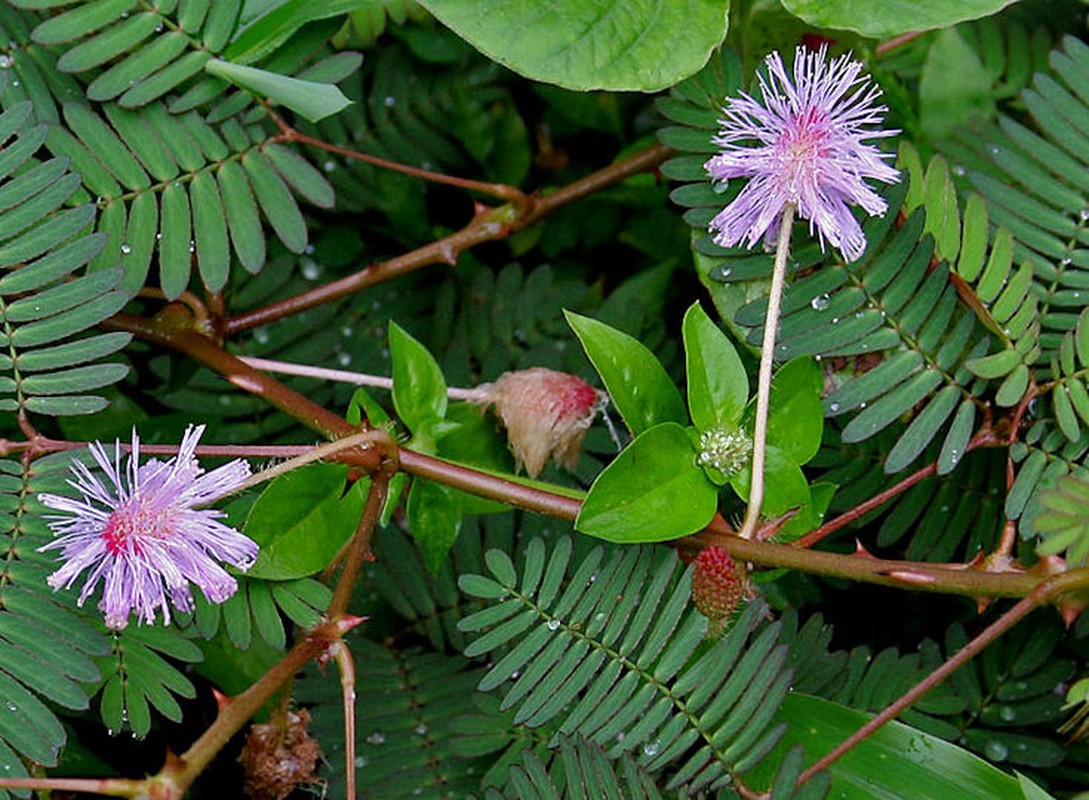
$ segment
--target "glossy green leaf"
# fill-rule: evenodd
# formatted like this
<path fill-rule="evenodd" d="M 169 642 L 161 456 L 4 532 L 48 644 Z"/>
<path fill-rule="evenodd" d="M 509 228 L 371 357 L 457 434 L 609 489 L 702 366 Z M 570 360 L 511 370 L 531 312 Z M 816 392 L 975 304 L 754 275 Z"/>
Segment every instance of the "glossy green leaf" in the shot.
<path fill-rule="evenodd" d="M 393 388 L 392 393 L 395 410 L 403 423 L 414 433 L 434 425 L 445 417 L 448 403 L 446 382 L 438 363 L 425 347 L 392 320 L 389 326 L 389 342 L 392 365 Z"/>
<path fill-rule="evenodd" d="M 686 424 L 688 420 L 684 402 L 678 390 L 656 357 L 642 344 L 632 337 L 601 322 L 566 310 L 565 315 L 602 380 L 615 407 L 633 434 L 638 435 L 663 422 Z"/>
<path fill-rule="evenodd" d="M 773 376 L 769 407 L 768 430 L 768 444 L 783 451 L 799 464 L 807 463 L 819 450 L 824 428 L 824 416 L 821 397 L 824 387 L 823 373 L 818 363 L 810 356 L 798 356 L 780 367 Z"/>
<path fill-rule="evenodd" d="M 204 64 L 205 71 L 212 75 L 222 78 L 261 97 L 265 97 L 296 112 L 311 122 L 316 122 L 340 111 L 352 103 L 335 85 L 302 80 L 256 68 L 244 66 L 217 59 L 211 59 Z"/>
<path fill-rule="evenodd" d="M 293 471 L 277 478 L 264 490 L 251 509 L 243 531 L 261 547 L 257 562 L 247 574 L 253 577 L 274 580 L 283 580 L 305 577 L 323 570 L 356 529 L 365 500 L 367 480 L 358 481 L 345 493 L 346 466 L 332 464 L 314 464 Z"/>
<path fill-rule="evenodd" d="M 789 455 L 777 447 L 770 445 L 766 449 L 765 464 L 765 483 L 764 498 L 761 509 L 763 515 L 767 517 L 777 516 L 795 508 L 799 508 L 809 505 L 811 498 L 807 479 L 796 461 Z M 729 481 L 742 499 L 748 501 L 752 475 L 751 461 Z"/>
<path fill-rule="evenodd" d="M 851 30 L 866 37 L 882 39 L 913 31 L 922 31 L 950 26 L 955 23 L 990 16 L 1016 0 L 958 0 L 952 3 L 945 0 L 783 0 L 784 8 L 816 27 Z"/>
<path fill-rule="evenodd" d="M 625 0 L 494 0 L 483 5 L 475 0 L 424 0 L 423 6 L 481 52 L 524 76 L 576 90 L 590 89 L 656 91 L 672 85 L 701 69 L 726 34 L 728 5 L 720 0 L 658 0 L 636 3 Z"/>
<path fill-rule="evenodd" d="M 894 721 L 881 728 L 830 766 L 827 771 L 831 779 L 829 796 L 849 800 L 903 800 L 906 787 L 910 787 L 910 798 L 986 798 L 990 800 L 1019 800 L 1022 796 L 1018 781 L 970 752 L 931 735 Z M 871 716 L 827 700 L 798 693 L 790 693 L 782 704 L 778 718 L 789 724 L 773 755 L 745 777 L 748 784 L 760 787 L 769 785 L 776 767 L 792 746 L 804 745 L 807 761 L 811 763 L 856 731 Z"/>
<path fill-rule="evenodd" d="M 265 4 L 273 6 L 244 29 L 223 53 L 225 58 L 238 64 L 249 64 L 258 61 L 285 43 L 304 25 L 310 22 L 337 16 L 373 6 L 372 0 L 324 0 L 320 4 L 310 0 L 288 0 L 275 4 Z"/>
<path fill-rule="evenodd" d="M 689 410 L 694 424 L 700 431 L 723 426 L 735 428 L 748 397 L 748 379 L 743 365 L 732 343 L 696 302 L 689 308 L 685 315 L 682 327 L 685 347 Z"/>
<path fill-rule="evenodd" d="M 715 513 L 717 506 L 717 491 L 695 464 L 695 453 L 687 432 L 679 424 L 667 422 L 653 427 L 639 435 L 595 480 L 576 520 L 576 529 L 598 538 L 627 543 L 665 541 L 692 533 L 704 527 Z"/>
<path fill-rule="evenodd" d="M 462 522 L 462 512 L 460 500 L 456 492 L 441 484 L 416 477 L 410 488 L 405 510 L 410 534 L 420 545 L 426 564 L 432 573 L 438 573 L 457 537 Z"/>

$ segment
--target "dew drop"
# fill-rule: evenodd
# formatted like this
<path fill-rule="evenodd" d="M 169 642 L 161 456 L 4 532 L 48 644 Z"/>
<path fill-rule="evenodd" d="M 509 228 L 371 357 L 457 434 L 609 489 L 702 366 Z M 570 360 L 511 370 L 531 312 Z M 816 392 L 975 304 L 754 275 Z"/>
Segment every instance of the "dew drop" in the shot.
<path fill-rule="evenodd" d="M 953 174 L 959 177 L 963 177 L 966 173 L 966 170 L 964 166 L 959 164 L 957 164 L 952 167 Z"/>
<path fill-rule="evenodd" d="M 10 56 L 6 55 L 0 55 L 0 69 L 8 69 L 12 66 L 13 62 Z"/>
<path fill-rule="evenodd" d="M 828 308 L 830 301 L 829 295 L 826 293 L 817 296 L 812 299 L 810 303 L 811 307 L 815 310 L 822 311 Z"/>
<path fill-rule="evenodd" d="M 323 168 L 325 172 L 331 173 L 336 170 L 337 165 L 335 161 L 331 160 L 326 160 L 323 164 Z"/>
<path fill-rule="evenodd" d="M 9 712 L 15 712 L 18 710 L 18 706 L 12 701 L 6 701 L 5 706 Z"/>
<path fill-rule="evenodd" d="M 155 28 L 155 32 L 160 32 L 164 29 L 164 25 L 162 23 L 158 23 Z"/>
<path fill-rule="evenodd" d="M 983 749 L 985 755 L 990 761 L 1000 762 L 1006 760 L 1008 756 L 1008 748 L 1003 744 L 999 742 L 991 740 L 986 743 Z"/>
<path fill-rule="evenodd" d="M 320 276 L 322 272 L 321 266 L 312 258 L 304 258 L 300 260 L 300 267 L 303 277 L 309 280 L 317 280 Z"/>
<path fill-rule="evenodd" d="M 649 757 L 652 757 L 657 755 L 660 749 L 660 740 L 654 740 L 644 744 L 642 749 L 644 754 Z"/>
<path fill-rule="evenodd" d="M 1060 261 L 1061 266 L 1069 266 L 1073 261 L 1072 257 L 1068 256 L 1064 256 Z"/>
<path fill-rule="evenodd" d="M 1013 722 L 1016 718 L 1016 711 L 1013 707 L 1006 705 L 999 708 L 999 715 L 1002 720 L 1006 722 Z"/>
<path fill-rule="evenodd" d="M 517 680 L 520 676 L 520 671 L 516 670 L 512 672 L 510 676 L 511 680 Z"/>
<path fill-rule="evenodd" d="M 428 728 L 426 724 L 421 723 L 415 727 L 414 730 L 415 733 L 420 736 L 424 736 L 428 732 Z"/>
<path fill-rule="evenodd" d="M 387 737 L 381 731 L 375 730 L 366 739 L 367 742 L 373 745 L 381 745 L 385 743 Z"/>
<path fill-rule="evenodd" d="M 132 251 L 132 247 L 127 243 L 123 243 L 120 248 L 120 250 L 123 255 L 129 255 Z"/>
<path fill-rule="evenodd" d="M 834 402 L 829 405 L 830 412 L 831 411 L 834 413 L 839 411 L 841 406 L 838 402 Z"/>
<path fill-rule="evenodd" d="M 196 252 L 196 245 L 195 240 L 191 239 L 189 245 L 189 251 L 191 254 Z"/>
<path fill-rule="evenodd" d="M 719 280 L 727 280 L 732 273 L 732 268 L 723 268 L 716 271 L 716 278 Z"/>
<path fill-rule="evenodd" d="M 270 335 L 267 330 L 262 328 L 256 330 L 254 333 L 254 339 L 257 343 L 262 345 L 267 344 L 270 340 Z"/>
<path fill-rule="evenodd" d="M 833 317 L 831 321 L 833 325 L 834 324 L 837 324 L 840 320 L 840 318 L 838 317 Z"/>
<path fill-rule="evenodd" d="M 713 180 L 711 185 L 714 192 L 720 194 L 724 193 L 728 190 L 729 184 L 727 180 L 721 179 Z"/>
<path fill-rule="evenodd" d="M 388 108 L 393 108 L 396 104 L 396 99 L 392 96 L 386 96 L 384 99 L 384 105 Z"/>
<path fill-rule="evenodd" d="M 859 403 L 859 407 L 860 409 L 864 409 L 867 407 L 867 403 L 864 401 Z"/>
<path fill-rule="evenodd" d="M 1082 221 L 1089 221 L 1089 208 L 1082 208 L 1079 212 L 1079 216 Z M 0 66 L 2 66 L 2 62 L 0 62 Z"/>
<path fill-rule="evenodd" d="M 346 367 L 350 365 L 352 360 L 352 356 L 349 353 L 343 352 L 337 355 L 336 358 L 337 364 L 343 367 Z"/>
<path fill-rule="evenodd" d="M 17 79 L 13 79 L 11 85 L 14 86 L 19 86 L 21 82 Z"/>
<path fill-rule="evenodd" d="M 361 756 L 357 756 L 355 759 L 355 765 L 357 768 L 361 768 L 365 767 L 368 763 L 368 761 L 365 757 Z"/>
<path fill-rule="evenodd" d="M 558 630 L 561 624 L 558 619 L 552 619 L 547 622 L 547 627 L 550 631 L 554 631 Z"/>
<path fill-rule="evenodd" d="M 354 328 L 349 325 L 343 325 L 340 330 L 341 336 L 345 338 L 351 338 L 354 334 Z"/>
<path fill-rule="evenodd" d="M 1002 152 L 1002 148 L 996 144 L 989 144 L 987 147 L 987 152 L 993 156 L 997 156 Z"/>

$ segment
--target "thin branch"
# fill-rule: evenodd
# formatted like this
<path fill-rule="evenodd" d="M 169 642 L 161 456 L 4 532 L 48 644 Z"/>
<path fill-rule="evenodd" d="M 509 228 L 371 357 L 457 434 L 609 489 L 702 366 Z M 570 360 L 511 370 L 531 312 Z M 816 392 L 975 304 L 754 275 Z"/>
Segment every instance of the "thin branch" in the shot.
<path fill-rule="evenodd" d="M 531 202 L 518 206 L 510 204 L 493 209 L 482 209 L 463 229 L 410 252 L 386 261 L 373 263 L 353 274 L 261 308 L 244 312 L 225 321 L 223 331 L 228 335 L 262 325 L 302 311 L 358 292 L 366 288 L 426 266 L 439 263 L 454 264 L 461 252 L 483 243 L 500 240 L 539 221 L 550 213 L 629 177 L 656 168 L 673 152 L 663 145 L 655 145 L 589 175 L 543 197 L 530 197 Z"/>
<path fill-rule="evenodd" d="M 345 642 L 342 640 L 335 643 L 331 649 L 331 654 L 338 666 L 341 678 L 345 731 L 345 754 L 346 800 L 355 800 L 356 796 L 356 722 L 355 718 L 356 684 L 356 675 L 353 657 Z"/>
<path fill-rule="evenodd" d="M 824 756 L 801 773 L 798 780 L 799 787 L 833 763 L 916 702 L 1035 609 L 1057 595 L 1068 590 L 1062 578 L 1042 583 L 973 639 L 952 657 Z"/>
<path fill-rule="evenodd" d="M 510 185 L 484 182 L 452 176 L 403 164 L 330 143 L 302 133 L 286 124 L 281 117 L 270 110 L 270 116 L 282 132 L 271 141 L 290 142 L 305 145 L 346 158 L 415 177 L 431 182 L 483 193 L 509 202 L 524 203 L 528 200 L 522 191 Z"/>
<path fill-rule="evenodd" d="M 240 357 L 242 361 L 255 368 L 269 372 L 292 375 L 373 387 L 390 390 L 394 387 L 392 378 L 362 373 L 254 357 Z M 487 394 L 477 389 L 469 389 L 457 387 L 447 387 L 446 393 L 451 399 L 475 402 L 481 402 L 487 399 Z"/>
<path fill-rule="evenodd" d="M 780 227 L 765 320 L 759 368 L 753 439 L 752 474 L 745 519 L 738 535 L 749 540 L 754 537 L 759 521 L 764 495 L 765 463 L 768 417 L 776 341 L 789 254 L 791 232 L 795 211 L 794 203 L 787 203 L 783 208 L 780 218 Z"/>

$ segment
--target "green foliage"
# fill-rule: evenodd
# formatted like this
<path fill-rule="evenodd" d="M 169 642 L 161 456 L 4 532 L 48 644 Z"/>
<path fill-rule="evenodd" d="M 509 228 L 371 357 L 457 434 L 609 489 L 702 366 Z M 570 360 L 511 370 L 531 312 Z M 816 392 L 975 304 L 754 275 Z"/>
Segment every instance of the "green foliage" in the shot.
<path fill-rule="evenodd" d="M 281 476 L 270 483 L 254 504 L 247 518 L 243 532 L 262 547 L 258 560 L 248 573 L 251 577 L 275 580 L 284 580 L 309 576 L 324 569 L 354 532 L 365 502 L 369 481 L 358 481 L 346 488 L 347 467 L 331 464 L 312 464 Z"/>
<path fill-rule="evenodd" d="M 871 58 L 902 137 L 900 185 L 886 189 L 887 216 L 866 222 L 867 254 L 848 265 L 796 232 L 771 400 L 767 513 L 796 512 L 775 536 L 786 541 L 895 487 L 895 474 L 926 463 L 934 472 L 844 529 L 882 557 L 966 563 L 1018 529 L 1016 557 L 1061 556 L 1072 569 L 1087 563 L 1089 312 L 1084 311 L 1089 48 L 1074 37 L 1047 54 L 1071 7 L 986 18 L 1003 0 L 925 5 L 736 1 L 729 11 L 731 47 L 708 55 L 726 33 L 727 3 L 556 3 L 530 25 L 539 4 L 427 3 L 435 17 L 408 0 L 252 3 L 193 0 L 19 0 L 0 5 L 0 453 L 0 776 L 84 773 L 65 737 L 89 735 L 94 704 L 107 730 L 135 734 L 109 741 L 108 768 L 137 774 L 160 766 L 129 758 L 199 737 L 213 686 L 230 695 L 246 690 L 322 619 L 331 598 L 325 575 L 357 523 L 369 482 L 346 486 L 344 466 L 314 465 L 228 504 L 228 520 L 261 542 L 262 558 L 223 605 L 202 598 L 172 625 L 103 634 L 97 609 L 45 584 L 56 565 L 39 492 L 65 493 L 70 455 L 38 456 L 58 438 L 112 437 L 139 421 L 147 442 L 169 442 L 196 412 L 217 443 L 299 443 L 314 437 L 269 403 L 176 354 L 130 342 L 108 319 L 122 309 L 164 330 L 190 324 L 230 352 L 394 376 L 392 396 L 291 377 L 283 382 L 329 409 L 388 428 L 415 450 L 508 476 L 514 468 L 494 416 L 446 397 L 449 385 L 469 387 L 533 365 L 599 376 L 634 440 L 617 455 L 602 425 L 593 427 L 576 474 L 545 473 L 553 494 L 586 499 L 577 526 L 502 507 L 431 481 L 398 475 L 349 611 L 369 618 L 346 638 L 356 662 L 356 752 L 346 754 L 343 691 L 331 665 L 307 667 L 290 698 L 310 710 L 331 798 L 344 794 L 344 759 L 352 759 L 365 797 L 733 797 L 735 778 L 774 798 L 840 796 L 1043 796 L 1042 790 L 982 763 L 1016 766 L 1058 793 L 1084 780 L 1086 751 L 1057 737 L 1062 685 L 1085 672 L 1085 625 L 1065 634 L 1052 616 L 1022 626 L 833 768 L 798 789 L 795 781 L 815 759 L 943 662 L 982 626 L 973 607 L 930 606 L 914 595 L 864 604 L 838 582 L 753 569 L 759 593 L 718 640 L 689 601 L 689 576 L 670 549 L 638 544 L 698 531 L 716 514 L 735 515 L 751 481 L 744 446 L 737 471 L 708 456 L 704 435 L 751 433 L 753 359 L 763 332 L 770 255 L 715 247 L 705 226 L 740 187 L 709 184 L 704 167 L 726 98 L 737 94 L 768 47 L 789 48 L 813 23 L 891 35 L 934 27 L 943 30 L 891 47 L 823 28 L 837 47 Z M 348 151 L 527 190 L 527 208 L 657 137 L 677 152 L 661 167 L 687 225 L 665 201 L 666 183 L 647 172 L 601 188 L 495 244 L 422 250 L 478 218 L 474 201 L 517 215 L 522 206 L 380 168 Z M 369 276 L 374 263 L 397 277 L 253 328 L 245 315 L 349 276 Z M 671 89 L 664 97 L 569 92 L 523 80 L 500 65 L 563 86 Z M 689 255 L 724 324 L 694 305 Z M 44 438 L 27 439 L 24 411 Z"/>
<path fill-rule="evenodd" d="M 53 538 L 43 516 L 44 507 L 36 500 L 37 493 L 63 491 L 71 458 L 60 453 L 35 461 L 33 473 L 25 470 L 20 462 L 7 459 L 0 461 L 0 503 L 3 525 L 0 537 L 4 566 L 0 587 L 0 695 L 4 709 L 0 716 L 0 761 L 6 774 L 27 775 L 22 759 L 54 767 L 67 735 L 57 715 L 58 710 L 79 711 L 88 708 L 92 686 L 103 678 L 97 659 L 109 651 L 109 642 L 97 624 L 76 609 L 70 593 L 53 594 L 45 582 L 53 567 L 52 558 L 37 552 L 37 548 Z"/>
<path fill-rule="evenodd" d="M 954 3 L 929 3 L 921 6 L 911 0 L 878 0 L 874 3 L 863 0 L 849 0 L 845 2 L 827 3 L 816 0 L 784 0 L 784 5 L 793 13 L 817 27 L 851 30 L 873 38 L 889 38 L 911 31 L 922 31 L 944 27 L 966 20 L 970 20 L 992 15 L 1015 0 L 970 0 Z"/>
<path fill-rule="evenodd" d="M 579 734 L 605 747 L 608 758 L 636 750 L 636 762 L 653 772 L 670 766 L 669 789 L 684 786 L 689 792 L 728 784 L 731 772 L 743 771 L 763 757 L 782 733 L 770 720 L 790 681 L 785 648 L 777 646 L 778 625 L 759 627 L 763 606 L 754 601 L 724 638 L 701 650 L 708 621 L 689 604 L 690 573 L 678 574 L 676 557 L 668 551 L 648 548 L 596 548 L 581 560 L 571 560 L 571 541 L 564 537 L 549 550 L 539 539 L 526 546 L 520 577 L 506 552 L 491 549 L 485 556 L 491 576 L 462 576 L 462 589 L 474 595 L 503 600 L 462 620 L 460 628 L 481 633 L 464 652 L 472 658 L 501 648 L 505 651 L 479 683 L 483 691 L 505 686 L 502 708 L 516 708 L 514 722 L 536 727 L 558 722 L 557 734 Z"/>
<path fill-rule="evenodd" d="M 493 3 L 485 10 L 471 0 L 422 1 L 423 6 L 482 52 L 524 76 L 577 90 L 654 91 L 667 87 L 698 70 L 726 33 L 727 13 L 722 3 L 709 0 L 682 5 L 629 6 L 616 0 L 565 0 L 559 4 L 509 0 Z M 670 58 L 663 58 L 679 37 L 684 37 L 687 47 Z"/>

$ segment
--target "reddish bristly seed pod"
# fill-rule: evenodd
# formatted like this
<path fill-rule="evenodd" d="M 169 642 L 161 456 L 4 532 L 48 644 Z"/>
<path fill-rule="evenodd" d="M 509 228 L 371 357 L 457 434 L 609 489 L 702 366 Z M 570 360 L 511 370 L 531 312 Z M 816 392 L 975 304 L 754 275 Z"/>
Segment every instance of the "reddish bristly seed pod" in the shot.
<path fill-rule="evenodd" d="M 712 630 L 720 630 L 722 625 L 729 620 L 746 594 L 746 581 L 743 570 L 725 550 L 719 547 L 711 546 L 701 551 L 694 561 L 691 589 L 692 600 L 698 610 L 711 621 Z"/>
<path fill-rule="evenodd" d="M 583 435 L 603 406 L 603 395 L 577 376 L 544 368 L 533 368 L 525 370 L 505 373 L 494 382 L 478 387 L 482 407 L 493 406 L 507 431 L 509 444 L 518 464 L 532 477 L 539 475 L 550 457 L 557 463 L 572 469 L 577 465 Z"/>

